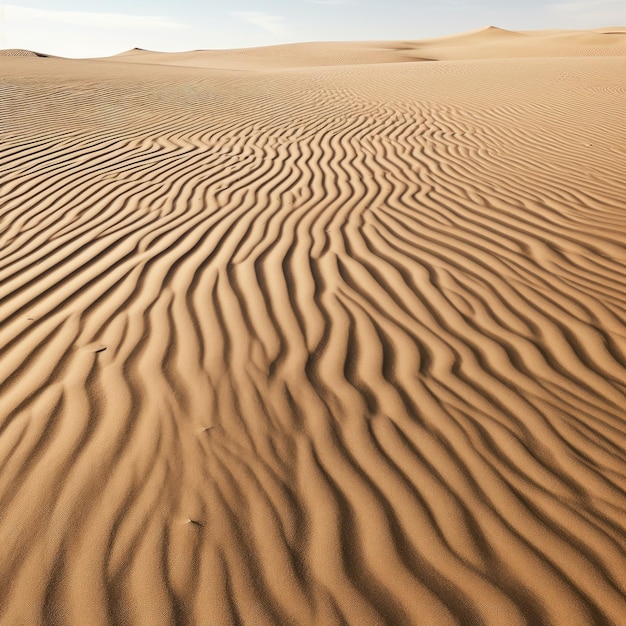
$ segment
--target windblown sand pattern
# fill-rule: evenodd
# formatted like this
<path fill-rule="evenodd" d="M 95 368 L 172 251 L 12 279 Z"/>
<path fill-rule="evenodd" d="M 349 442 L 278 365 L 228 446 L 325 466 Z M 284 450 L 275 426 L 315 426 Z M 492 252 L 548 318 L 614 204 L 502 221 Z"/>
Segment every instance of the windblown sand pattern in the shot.
<path fill-rule="evenodd" d="M 132 53 L 107 61 L 13 58 L 2 59 L 0 195 L 0 622 L 4 624 L 563 624 L 625 624 L 626 252 L 626 88 L 623 57 L 586 55 L 583 42 L 578 57 L 550 58 L 550 42 L 529 58 L 392 63 L 386 50 L 366 64 L 298 68 L 291 56 L 279 69 L 234 70 L 144 64 Z M 329 43 L 328 58 L 348 52 Z M 210 55 L 198 52 L 197 65 L 210 65 Z"/>
<path fill-rule="evenodd" d="M 0 57 L 35 57 L 44 56 L 29 50 L 19 49 L 2 49 L 0 52 Z"/>

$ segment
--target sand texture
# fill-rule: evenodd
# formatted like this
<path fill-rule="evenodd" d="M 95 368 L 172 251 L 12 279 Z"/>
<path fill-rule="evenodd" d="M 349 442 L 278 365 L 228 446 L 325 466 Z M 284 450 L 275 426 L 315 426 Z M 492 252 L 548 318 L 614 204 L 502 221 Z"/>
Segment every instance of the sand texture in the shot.
<path fill-rule="evenodd" d="M 576 32 L 513 33 L 490 28 L 429 42 L 310 44 L 244 51 L 162 54 L 136 50 L 105 60 L 65 60 L 12 51 L 0 59 L 0 621 L 1 625 L 379 625 L 583 625 L 626 623 L 626 28 Z"/>

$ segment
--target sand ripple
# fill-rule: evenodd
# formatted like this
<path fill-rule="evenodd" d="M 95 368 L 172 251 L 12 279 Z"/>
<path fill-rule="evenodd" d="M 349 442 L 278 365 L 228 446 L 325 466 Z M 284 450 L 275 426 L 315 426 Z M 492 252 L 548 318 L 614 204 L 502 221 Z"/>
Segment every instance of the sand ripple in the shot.
<path fill-rule="evenodd" d="M 19 58 L 7 65 L 1 92 L 0 231 L 0 512 L 0 621 L 7 624 L 562 624 L 623 623 L 625 554 L 625 247 L 623 87 L 616 81 L 622 58 L 393 64 L 251 73 Z"/>

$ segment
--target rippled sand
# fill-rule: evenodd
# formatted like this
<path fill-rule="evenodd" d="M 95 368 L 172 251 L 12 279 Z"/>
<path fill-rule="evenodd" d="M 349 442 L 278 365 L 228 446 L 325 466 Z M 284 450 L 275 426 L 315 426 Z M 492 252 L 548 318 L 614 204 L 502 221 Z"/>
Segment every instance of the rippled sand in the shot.
<path fill-rule="evenodd" d="M 492 28 L 434 41 L 299 45 L 250 50 L 165 54 L 136 50 L 105 60 L 67 60 L 7 51 L 0 60 L 0 620 L 1 624 L 254 624 L 491 624 L 624 624 L 626 555 L 626 124 L 626 30 L 518 33 Z"/>

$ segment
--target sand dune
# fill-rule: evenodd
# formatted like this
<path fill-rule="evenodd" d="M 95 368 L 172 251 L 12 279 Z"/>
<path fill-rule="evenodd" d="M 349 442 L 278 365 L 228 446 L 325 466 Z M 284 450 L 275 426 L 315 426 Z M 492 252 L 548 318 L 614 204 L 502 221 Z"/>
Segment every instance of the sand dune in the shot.
<path fill-rule="evenodd" d="M 175 53 L 167 53 L 138 49 L 133 49 L 107 59 L 108 61 L 181 66 L 262 70 L 272 69 L 397 63 L 404 62 L 541 57 L 626 56 L 626 29 L 613 28 L 584 31 L 511 31 L 489 26 L 480 30 L 427 40 L 367 42 L 301 43 L 245 49 L 223 50 L 205 50 Z"/>
<path fill-rule="evenodd" d="M 625 608 L 626 343 L 624 57 L 626 36 L 599 33 L 531 34 L 487 30 L 421 45 L 337 44 L 314 45 L 317 61 L 296 67 L 297 47 L 223 54 L 221 70 L 202 52 L 176 57 L 136 51 L 111 60 L 81 61 L 19 57 L 3 58 L 0 109 L 0 622 L 4 624 L 624 624 Z M 531 38 L 542 42 L 531 58 L 511 58 Z M 438 62 L 388 62 L 398 55 L 445 59 Z M 369 62 L 354 62 L 369 45 Z M 553 57 L 573 47 L 570 58 Z"/>
<path fill-rule="evenodd" d="M 0 57 L 47 57 L 51 55 L 49 55 L 38 53 L 30 50 L 20 49 L 0 49 Z"/>

